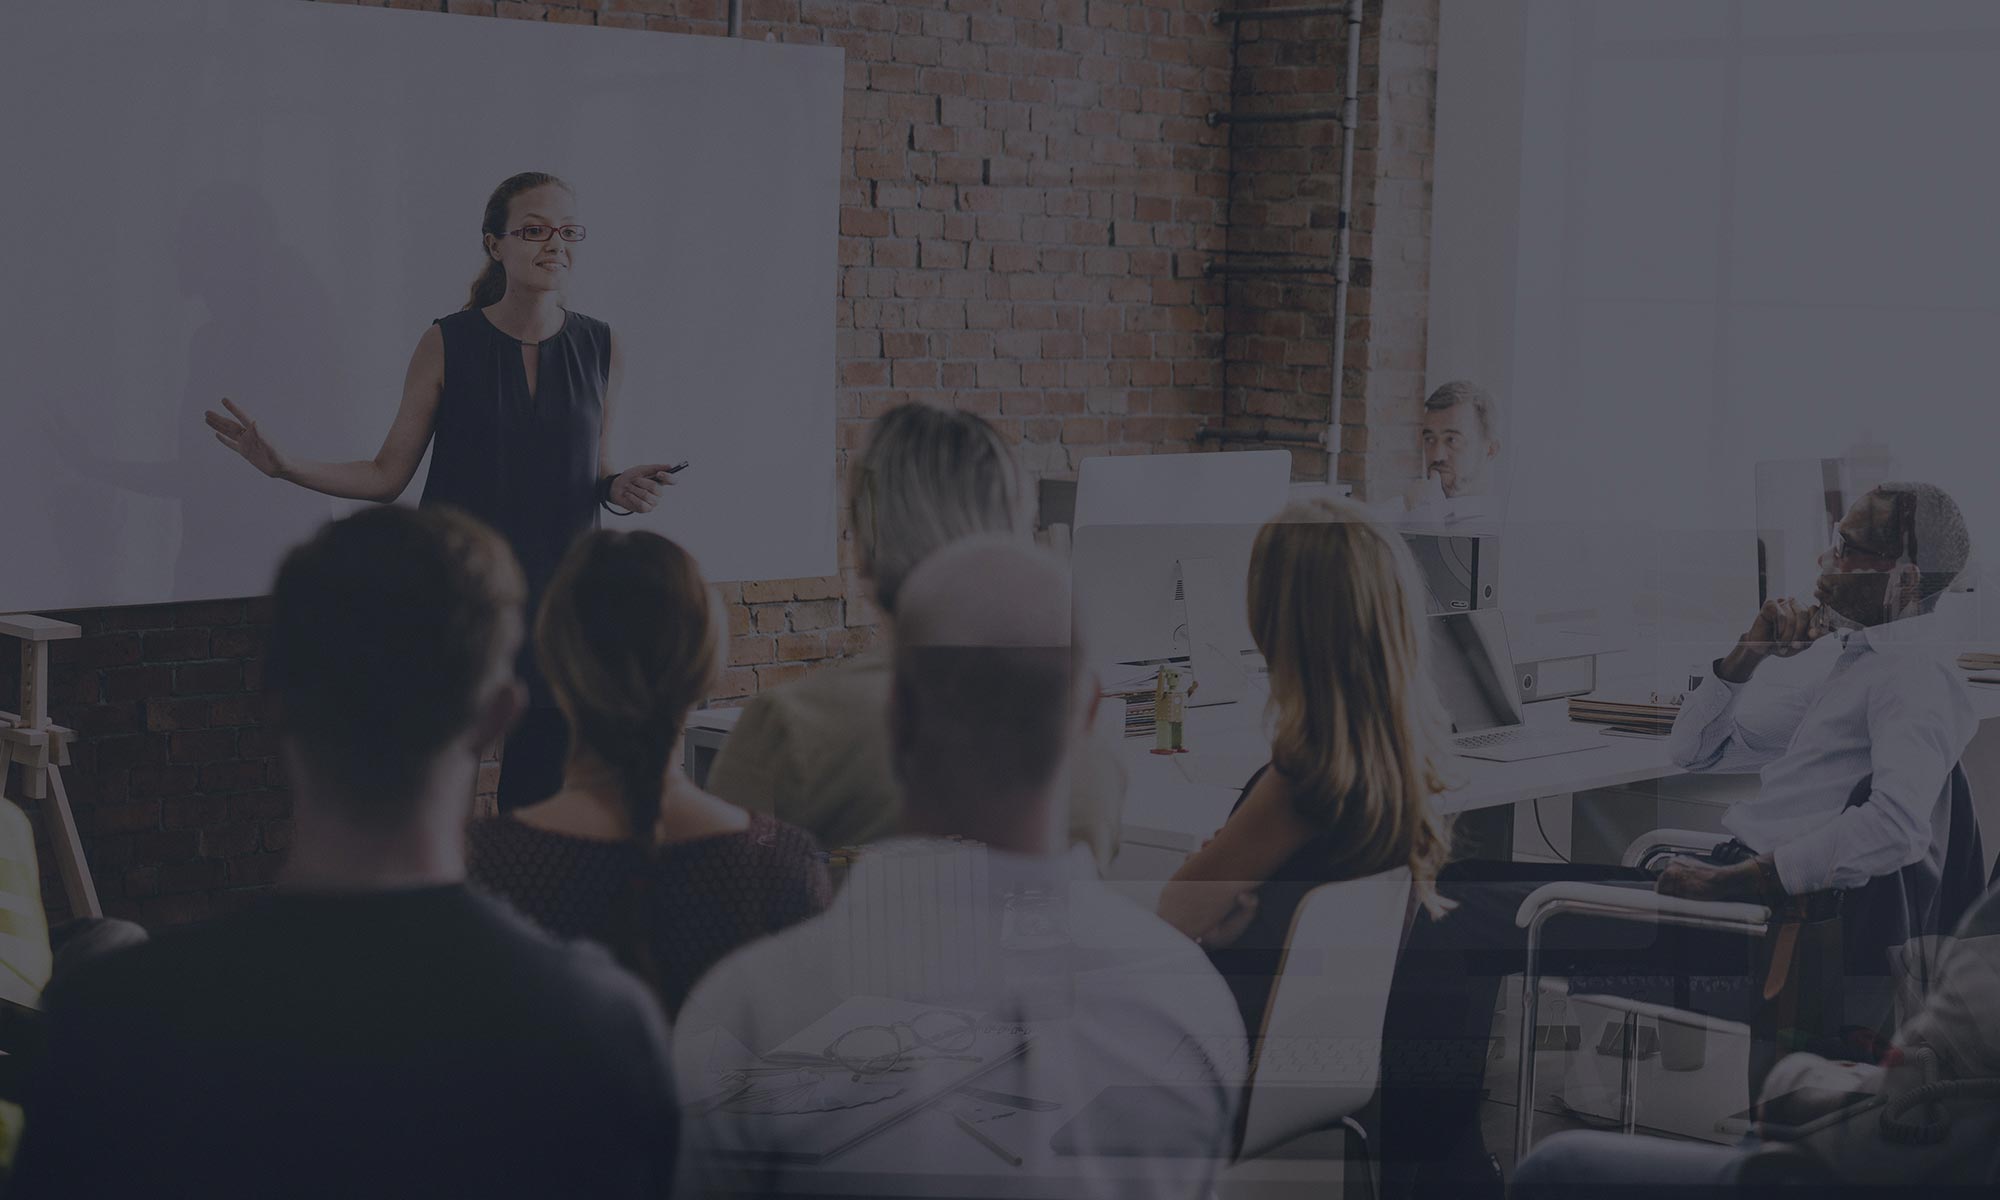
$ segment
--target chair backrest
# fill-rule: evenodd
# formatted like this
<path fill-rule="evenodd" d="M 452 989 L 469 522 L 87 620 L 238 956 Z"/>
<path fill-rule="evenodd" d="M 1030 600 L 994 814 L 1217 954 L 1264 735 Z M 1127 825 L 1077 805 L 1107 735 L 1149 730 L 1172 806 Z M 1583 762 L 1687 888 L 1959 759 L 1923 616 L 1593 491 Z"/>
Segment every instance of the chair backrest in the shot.
<path fill-rule="evenodd" d="M 1935 811 L 1931 815 L 1932 841 L 1924 858 L 1890 875 L 1878 877 L 1849 896 L 1843 916 L 1848 972 L 1882 973 L 1888 963 L 1880 956 L 1912 939 L 1950 934 L 1986 889 L 1983 840 L 1964 767 L 1955 765 Z M 1868 803 L 1872 792 L 1872 774 L 1858 781 L 1847 800 L 1850 809 Z"/>
<path fill-rule="evenodd" d="M 1379 1080 L 1381 1035 L 1390 985 L 1411 896 L 1411 872 L 1401 868 L 1366 878 L 1320 885 L 1298 905 L 1268 1005 L 1248 1096 L 1239 1158 L 1253 1158 L 1307 1131 L 1328 1126 L 1368 1103 Z"/>

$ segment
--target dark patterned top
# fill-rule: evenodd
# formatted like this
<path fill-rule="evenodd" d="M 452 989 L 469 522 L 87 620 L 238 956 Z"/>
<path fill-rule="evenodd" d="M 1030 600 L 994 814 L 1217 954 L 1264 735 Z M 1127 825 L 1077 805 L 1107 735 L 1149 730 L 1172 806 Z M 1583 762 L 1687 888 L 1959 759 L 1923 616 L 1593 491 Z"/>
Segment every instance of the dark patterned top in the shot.
<path fill-rule="evenodd" d="M 693 985 L 707 969 L 737 947 L 790 926 L 825 909 L 831 893 L 824 857 L 810 834 L 763 814 L 752 814 L 746 830 L 661 846 L 651 867 L 653 953 L 663 1005 L 670 1016 L 677 1012 Z M 634 871 L 646 869 L 641 850 L 630 843 L 572 836 L 534 828 L 508 815 L 474 822 L 468 832 L 470 881 L 505 899 L 552 934 L 562 938 L 605 941 L 619 924 Z"/>

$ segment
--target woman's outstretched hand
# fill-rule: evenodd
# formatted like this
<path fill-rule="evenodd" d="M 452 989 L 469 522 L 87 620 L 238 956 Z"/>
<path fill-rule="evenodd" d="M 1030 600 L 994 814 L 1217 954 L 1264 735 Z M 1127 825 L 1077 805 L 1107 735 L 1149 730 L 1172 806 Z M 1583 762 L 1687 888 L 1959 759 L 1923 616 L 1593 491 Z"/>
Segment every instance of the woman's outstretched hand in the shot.
<path fill-rule="evenodd" d="M 279 452 L 261 433 L 256 422 L 226 397 L 221 401 L 231 416 L 227 417 L 212 410 L 204 412 L 205 422 L 214 431 L 218 441 L 241 456 L 266 476 L 279 477 L 285 473 L 286 461 Z"/>
<path fill-rule="evenodd" d="M 676 483 L 669 464 L 648 464 L 627 469 L 615 477 L 609 490 L 609 501 L 634 513 L 650 512 L 657 506 L 661 488 Z"/>

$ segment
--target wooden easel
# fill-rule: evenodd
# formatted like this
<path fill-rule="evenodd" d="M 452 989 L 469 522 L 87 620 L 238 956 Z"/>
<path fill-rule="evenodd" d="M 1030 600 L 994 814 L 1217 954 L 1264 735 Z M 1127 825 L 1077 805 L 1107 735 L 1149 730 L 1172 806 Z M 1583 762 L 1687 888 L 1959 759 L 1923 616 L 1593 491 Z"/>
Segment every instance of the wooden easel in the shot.
<path fill-rule="evenodd" d="M 50 838 L 74 917 L 99 917 L 102 913 L 59 768 L 70 764 L 69 745 L 76 735 L 73 730 L 51 723 L 48 718 L 48 642 L 81 637 L 80 626 L 33 615 L 0 615 L 0 635 L 21 639 L 21 713 L 0 712 L 0 801 L 4 801 L 8 764 L 20 764 L 27 798 L 53 801 L 42 806 L 50 822 Z"/>

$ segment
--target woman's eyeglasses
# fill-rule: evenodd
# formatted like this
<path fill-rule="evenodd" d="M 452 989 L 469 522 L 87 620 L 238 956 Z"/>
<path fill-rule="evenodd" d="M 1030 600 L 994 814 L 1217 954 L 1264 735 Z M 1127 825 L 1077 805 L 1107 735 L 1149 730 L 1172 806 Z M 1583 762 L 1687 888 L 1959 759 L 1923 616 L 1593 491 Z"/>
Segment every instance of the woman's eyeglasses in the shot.
<path fill-rule="evenodd" d="M 572 243 L 582 242 L 586 236 L 586 231 L 583 226 L 571 224 L 559 226 L 539 224 L 529 224 L 513 230 L 505 231 L 498 236 L 513 236 L 528 242 L 541 243 L 549 241 L 553 236 L 559 236 L 562 241 Z"/>

